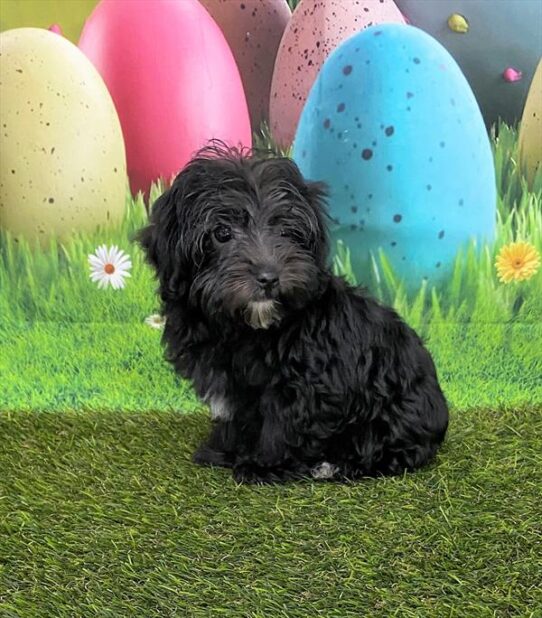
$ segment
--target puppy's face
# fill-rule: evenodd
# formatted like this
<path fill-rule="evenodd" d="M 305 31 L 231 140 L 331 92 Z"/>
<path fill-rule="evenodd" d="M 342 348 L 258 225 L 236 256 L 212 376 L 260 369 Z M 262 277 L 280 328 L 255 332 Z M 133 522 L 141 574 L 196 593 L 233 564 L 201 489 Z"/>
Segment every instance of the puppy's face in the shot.
<path fill-rule="evenodd" d="M 179 175 L 172 186 L 153 206 L 150 225 L 140 234 L 140 240 L 159 276 L 161 293 L 164 300 L 184 299 L 201 309 L 210 318 L 220 319 L 225 315 L 245 322 L 254 328 L 267 328 L 281 320 L 288 311 L 302 307 L 318 292 L 327 254 L 327 247 L 321 186 L 304 181 L 296 165 L 289 159 L 259 159 L 242 156 L 238 151 L 213 151 L 198 155 Z"/>

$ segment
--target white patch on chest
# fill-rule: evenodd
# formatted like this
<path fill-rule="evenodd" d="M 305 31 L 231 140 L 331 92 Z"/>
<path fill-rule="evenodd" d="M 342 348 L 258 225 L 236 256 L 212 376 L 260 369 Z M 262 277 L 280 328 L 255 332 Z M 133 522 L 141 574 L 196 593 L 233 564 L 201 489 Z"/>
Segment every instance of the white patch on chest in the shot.
<path fill-rule="evenodd" d="M 231 419 L 231 411 L 226 401 L 223 397 L 218 396 L 214 396 L 210 398 L 209 404 L 211 411 L 211 415 L 212 419 L 217 420 L 227 420 Z"/>

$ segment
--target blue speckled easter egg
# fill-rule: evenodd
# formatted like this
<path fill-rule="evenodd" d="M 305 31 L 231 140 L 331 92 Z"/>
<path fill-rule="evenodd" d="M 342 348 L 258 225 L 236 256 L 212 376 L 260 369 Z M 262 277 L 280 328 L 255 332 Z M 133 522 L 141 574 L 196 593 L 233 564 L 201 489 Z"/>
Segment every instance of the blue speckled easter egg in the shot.
<path fill-rule="evenodd" d="M 449 53 L 429 35 L 411 26 L 387 24 L 367 29 L 344 42 L 326 61 L 310 93 L 299 123 L 294 145 L 294 158 L 307 178 L 325 181 L 329 186 L 333 244 L 340 238 L 349 246 L 354 270 L 360 282 L 367 283 L 371 259 L 382 247 L 397 274 L 411 287 L 417 287 L 424 278 L 434 284 L 448 275 L 459 248 L 473 238 L 489 240 L 493 237 L 496 217 L 496 194 L 493 159 L 483 120 L 474 96 L 463 74 Z"/>

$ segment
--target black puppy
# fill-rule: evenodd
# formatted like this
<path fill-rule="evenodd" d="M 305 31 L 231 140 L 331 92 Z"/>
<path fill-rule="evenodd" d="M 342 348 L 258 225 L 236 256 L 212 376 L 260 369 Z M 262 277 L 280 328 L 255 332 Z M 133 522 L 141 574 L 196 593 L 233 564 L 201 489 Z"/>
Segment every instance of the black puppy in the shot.
<path fill-rule="evenodd" d="M 413 470 L 429 462 L 445 437 L 449 414 L 432 359 L 417 335 L 389 308 L 383 306 L 329 271 L 323 186 L 304 180 L 294 162 L 286 158 L 260 159 L 247 152 L 210 147 L 200 152 L 179 174 L 173 184 L 153 205 L 149 224 L 138 237 L 157 273 L 166 324 L 163 338 L 168 359 L 182 376 L 191 379 L 199 396 L 210 405 L 214 426 L 208 439 L 194 455 L 195 463 L 231 467 L 237 482 L 278 482 L 302 477 L 348 479 Z"/>

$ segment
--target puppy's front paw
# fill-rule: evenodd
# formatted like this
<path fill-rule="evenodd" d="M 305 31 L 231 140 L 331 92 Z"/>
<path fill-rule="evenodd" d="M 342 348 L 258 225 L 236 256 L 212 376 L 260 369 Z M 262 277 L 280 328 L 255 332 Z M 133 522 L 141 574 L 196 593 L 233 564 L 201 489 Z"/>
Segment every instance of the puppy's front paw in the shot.
<path fill-rule="evenodd" d="M 192 456 L 192 461 L 198 465 L 205 466 L 216 466 L 230 468 L 233 466 L 233 458 L 224 452 L 213 449 L 203 443 Z"/>
<path fill-rule="evenodd" d="M 236 482 L 244 484 L 270 484 L 281 483 L 285 481 L 285 477 L 282 473 L 280 469 L 276 468 L 263 467 L 253 463 L 243 463 L 235 466 L 233 470 L 233 476 Z"/>

